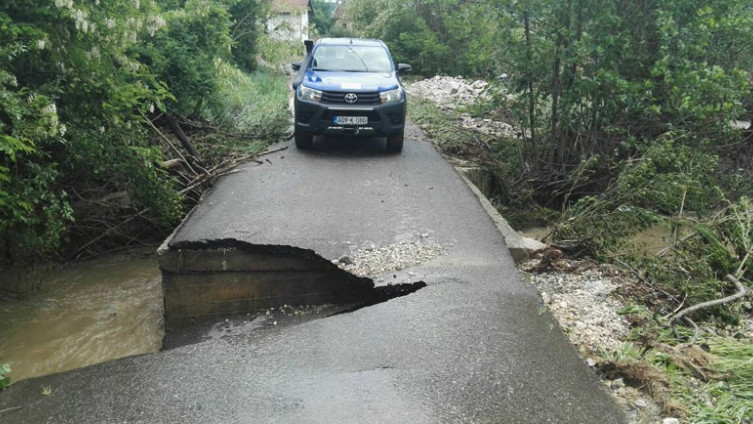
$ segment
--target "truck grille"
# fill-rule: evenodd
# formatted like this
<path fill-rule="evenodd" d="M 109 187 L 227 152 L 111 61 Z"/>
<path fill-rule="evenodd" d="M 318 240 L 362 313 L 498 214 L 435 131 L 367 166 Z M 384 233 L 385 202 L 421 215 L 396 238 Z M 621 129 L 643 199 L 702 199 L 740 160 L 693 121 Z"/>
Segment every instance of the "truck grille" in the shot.
<path fill-rule="evenodd" d="M 323 91 L 321 99 L 322 103 L 341 104 L 350 104 L 345 101 L 345 96 L 350 93 L 347 92 Z M 378 92 L 354 92 L 358 97 L 356 104 L 381 104 L 381 99 Z"/>

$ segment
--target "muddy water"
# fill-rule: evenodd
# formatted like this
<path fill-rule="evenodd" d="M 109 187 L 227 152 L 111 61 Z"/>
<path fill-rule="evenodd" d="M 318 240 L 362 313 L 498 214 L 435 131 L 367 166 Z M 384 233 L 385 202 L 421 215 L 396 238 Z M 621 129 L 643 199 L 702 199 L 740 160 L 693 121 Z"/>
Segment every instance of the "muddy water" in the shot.
<path fill-rule="evenodd" d="M 69 370 L 127 356 L 158 351 L 161 347 L 163 336 L 163 310 L 161 280 L 156 258 L 111 257 L 81 263 L 56 273 L 44 282 L 41 291 L 24 300 L 0 302 L 0 360 L 11 365 L 12 371 L 9 375 L 13 381 Z"/>
<path fill-rule="evenodd" d="M 649 254 L 656 254 L 672 244 L 672 230 L 670 226 L 665 224 L 656 224 L 637 233 L 627 241 L 626 246 L 620 251 L 637 250 Z M 519 231 L 523 236 L 540 240 L 550 235 L 552 227 L 532 227 Z M 679 232 L 678 237 L 684 236 L 688 232 Z"/>

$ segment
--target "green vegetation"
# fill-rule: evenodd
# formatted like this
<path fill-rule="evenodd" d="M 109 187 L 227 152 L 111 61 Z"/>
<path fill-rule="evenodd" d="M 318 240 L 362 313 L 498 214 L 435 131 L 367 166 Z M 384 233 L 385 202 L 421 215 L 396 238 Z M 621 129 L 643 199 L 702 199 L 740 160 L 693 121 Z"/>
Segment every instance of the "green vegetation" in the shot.
<path fill-rule="evenodd" d="M 310 17 L 311 21 L 310 23 L 319 35 L 326 35 L 332 32 L 335 21 L 333 15 L 337 5 L 336 3 L 325 2 L 321 0 L 312 0 L 313 15 Z"/>
<path fill-rule="evenodd" d="M 466 2 L 455 0 L 415 0 L 411 1 L 393 0 L 349 0 L 346 4 L 342 19 L 353 23 L 356 35 L 382 39 L 388 44 L 396 61 L 410 63 L 416 72 L 423 75 L 446 74 L 474 75 L 491 77 L 505 68 L 506 56 L 513 17 L 504 13 L 503 8 L 514 6 L 516 2 Z"/>
<path fill-rule="evenodd" d="M 0 363 L 0 390 L 2 390 L 10 386 L 11 381 L 7 374 L 10 373 L 11 369 L 10 365 L 6 364 Z"/>
<path fill-rule="evenodd" d="M 690 330 L 680 329 L 676 332 L 667 329 L 657 321 L 652 320 L 652 312 L 643 306 L 633 306 L 624 312 L 632 320 L 648 320 L 642 325 L 636 326 L 631 337 L 634 341 L 625 345 L 617 352 L 603 352 L 598 367 L 610 379 L 622 378 L 627 385 L 646 391 L 662 409 L 664 415 L 681 417 L 692 423 L 747 423 L 753 416 L 753 410 L 750 405 L 753 398 L 753 359 L 752 345 L 733 330 L 729 331 L 721 330 L 716 336 L 706 335 L 695 344 L 684 342 L 694 334 Z"/>
<path fill-rule="evenodd" d="M 204 146 L 203 152 L 250 151 L 282 133 L 284 79 L 262 69 L 249 76 L 240 72 L 256 70 L 256 55 L 263 46 L 260 23 L 265 19 L 267 2 L 254 0 L 159 0 L 155 2 L 101 2 L 97 0 L 9 1 L 0 5 L 0 261 L 9 262 L 77 252 L 81 245 L 94 250 L 161 236 L 175 224 L 189 205 L 179 192 L 185 182 L 194 178 L 177 169 L 160 166 L 166 159 L 176 159 L 176 146 L 189 147 L 193 129 L 198 129 L 205 142 L 211 138 L 217 146 Z M 189 149 L 185 156 L 192 171 L 205 159 L 219 160 L 218 156 L 202 158 Z M 88 245 L 94 239 L 114 241 L 100 246 Z M 178 144 L 163 135 L 173 132 L 182 143 Z M 215 130 L 217 137 L 205 137 L 208 129 Z M 262 125 L 261 109 L 270 125 Z"/>
<path fill-rule="evenodd" d="M 525 133 L 524 140 L 488 140 L 446 123 L 425 103 L 412 106 L 412 116 L 432 133 L 448 154 L 479 156 L 500 178 L 500 200 L 508 208 L 562 211 L 552 234 L 559 246 L 599 259 L 618 259 L 639 264 L 638 268 L 648 270 L 647 277 L 689 293 L 691 303 L 714 299 L 722 289 L 729 289 L 728 273 L 747 282 L 753 277 L 746 241 L 751 232 L 734 224 L 734 217 L 748 217 L 753 187 L 749 182 L 753 153 L 745 133 L 729 124 L 746 111 L 753 74 L 753 10 L 747 1 L 701 2 L 690 0 L 627 5 L 613 0 L 591 9 L 581 0 L 558 2 L 495 2 L 355 0 L 347 3 L 344 19 L 350 19 L 359 35 L 381 37 L 389 43 L 398 61 L 412 62 L 420 73 L 459 73 L 476 77 L 490 77 L 503 70 L 511 76 L 506 86 L 516 95 L 513 102 L 498 100 L 471 109 L 471 113 L 502 114 Z M 657 258 L 624 257 L 625 241 L 640 231 L 661 222 L 674 228 L 673 246 Z"/>
<path fill-rule="evenodd" d="M 739 300 L 749 295 L 753 273 L 753 148 L 751 131 L 733 128 L 732 121 L 752 114 L 751 85 L 753 73 L 753 9 L 743 0 L 703 2 L 692 0 L 628 3 L 608 0 L 595 7 L 582 0 L 547 2 L 535 0 L 502 2 L 355 0 L 348 3 L 343 19 L 349 19 L 358 35 L 384 38 L 399 61 L 411 63 L 420 75 L 447 74 L 486 79 L 507 86 L 515 100 L 496 99 L 467 108 L 466 112 L 511 123 L 524 135 L 517 140 L 491 139 L 461 127 L 455 112 L 447 115 L 426 102 L 411 102 L 410 116 L 429 132 L 446 154 L 474 159 L 498 177 L 494 199 L 514 223 L 548 217 L 552 231 L 548 240 L 566 253 L 624 265 L 660 299 L 635 298 L 642 313 L 628 313 L 636 324 L 635 354 L 623 375 L 642 374 L 672 389 L 658 390 L 667 415 L 685 416 L 692 422 L 749 422 L 753 416 L 750 406 L 751 380 L 737 377 L 750 372 L 751 353 L 742 340 L 714 335 L 750 316 L 750 304 Z M 696 384 L 697 376 L 681 354 L 670 354 L 690 342 L 711 346 L 709 373 Z M 634 248 L 631 239 L 642 231 L 659 226 L 669 228 L 667 248 L 658 253 Z M 677 315 L 693 305 L 702 305 L 687 315 Z M 509 77 L 501 83 L 497 77 L 503 72 Z M 729 300 L 706 304 L 738 293 Z M 643 390 L 652 391 L 655 385 L 645 384 Z"/>
<path fill-rule="evenodd" d="M 228 64 L 221 64 L 219 70 L 219 82 L 217 94 L 223 101 L 213 103 L 211 108 L 207 111 L 207 117 L 217 126 L 233 129 L 231 133 L 213 132 L 194 142 L 201 157 L 216 163 L 235 152 L 250 155 L 263 151 L 270 140 L 277 140 L 289 127 L 288 99 L 289 93 L 287 77 L 265 69 L 257 70 L 250 74 L 242 71 Z M 254 99 L 253 103 L 248 99 Z"/>

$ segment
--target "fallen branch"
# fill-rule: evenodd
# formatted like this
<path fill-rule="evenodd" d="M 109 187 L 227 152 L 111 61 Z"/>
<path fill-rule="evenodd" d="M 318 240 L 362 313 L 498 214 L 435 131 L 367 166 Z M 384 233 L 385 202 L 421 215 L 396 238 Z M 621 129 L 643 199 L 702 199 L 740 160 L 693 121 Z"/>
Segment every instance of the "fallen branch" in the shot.
<path fill-rule="evenodd" d="M 648 286 L 661 293 L 671 299 L 677 304 L 683 304 L 684 300 L 682 302 L 674 296 L 658 287 L 652 282 L 633 267 L 626 263 L 614 257 L 614 261 L 631 271 L 638 279 Z"/>
<path fill-rule="evenodd" d="M 139 112 L 144 119 L 149 125 L 172 149 L 183 161 L 190 170 L 196 175 L 198 174 L 196 171 L 186 159 L 184 155 L 174 145 L 154 124 L 150 119 L 143 114 L 144 113 Z"/>
<path fill-rule="evenodd" d="M 131 216 L 130 217 L 114 226 L 109 228 L 103 232 L 98 236 L 88 242 L 78 249 L 71 255 L 69 256 L 69 260 L 76 258 L 86 249 L 100 240 L 113 234 L 116 229 L 128 223 L 150 211 L 151 208 L 145 208 L 136 214 Z"/>
<path fill-rule="evenodd" d="M 187 151 L 199 162 L 201 162 L 198 153 L 195 149 L 186 135 L 183 131 L 178 122 L 176 117 L 173 114 L 169 113 L 166 115 L 168 124 L 170 126 L 171 130 L 176 137 Z"/>
<path fill-rule="evenodd" d="M 243 156 L 243 157 L 230 161 L 224 161 L 196 177 L 193 181 L 190 182 L 188 186 L 177 192 L 182 195 L 187 193 L 206 183 L 212 182 L 215 179 L 233 172 L 234 168 L 240 165 L 250 158 L 250 156 Z"/>
<path fill-rule="evenodd" d="M 161 166 L 166 169 L 170 169 L 179 166 L 184 163 L 183 159 L 171 159 L 162 162 Z"/>
<path fill-rule="evenodd" d="M 686 316 L 685 318 L 684 316 L 684 321 L 691 325 L 694 329 L 694 334 L 690 341 L 689 340 L 689 344 L 695 344 L 699 334 L 699 328 L 698 326 L 693 320 Z"/>
<path fill-rule="evenodd" d="M 726 276 L 727 281 L 733 283 L 738 291 L 734 294 L 720 299 L 717 299 L 701 303 L 691 306 L 677 313 L 669 319 L 668 325 L 673 325 L 675 321 L 679 320 L 689 314 L 706 308 L 727 304 L 735 301 L 747 295 L 749 290 L 739 281 L 739 279 L 731 275 Z"/>
<path fill-rule="evenodd" d="M 259 157 L 275 153 L 281 151 L 287 150 L 288 148 L 288 146 L 284 146 L 282 147 L 266 151 L 255 156 L 258 157 Z"/>
<path fill-rule="evenodd" d="M 655 255 L 659 258 L 663 257 L 677 247 L 683 244 L 687 241 L 698 235 L 697 231 L 692 233 L 674 242 L 669 246 L 663 249 Z"/>

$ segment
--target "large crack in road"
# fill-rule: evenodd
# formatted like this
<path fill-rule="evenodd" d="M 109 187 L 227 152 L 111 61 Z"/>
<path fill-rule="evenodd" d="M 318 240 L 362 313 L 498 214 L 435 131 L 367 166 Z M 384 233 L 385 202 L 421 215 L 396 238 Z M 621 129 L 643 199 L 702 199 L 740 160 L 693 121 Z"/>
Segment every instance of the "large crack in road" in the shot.
<path fill-rule="evenodd" d="M 412 293 L 427 285 L 423 282 L 393 283 L 376 287 L 371 277 L 349 273 L 348 268 L 364 271 L 355 264 L 367 263 L 360 254 L 354 255 L 356 262 L 328 261 L 312 250 L 280 245 L 258 245 L 234 239 L 221 239 L 176 243 L 160 252 L 160 266 L 162 271 L 167 329 L 164 344 L 166 350 L 216 338 L 227 338 L 269 327 L 281 328 L 312 320 L 354 311 Z M 368 250 L 380 255 L 388 270 L 401 269 L 405 264 L 395 262 L 395 249 L 373 248 Z M 379 255 L 368 255 L 369 270 L 378 269 Z M 420 259 L 410 257 L 410 264 L 420 264 Z M 402 253 L 417 249 L 402 249 Z"/>

